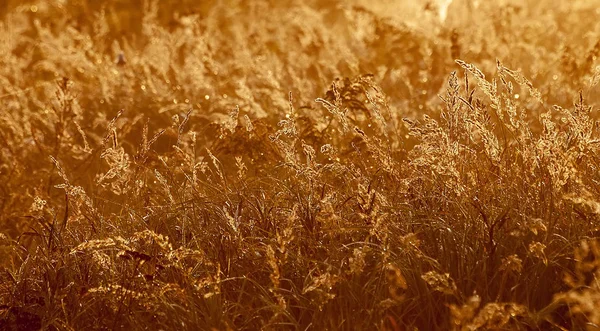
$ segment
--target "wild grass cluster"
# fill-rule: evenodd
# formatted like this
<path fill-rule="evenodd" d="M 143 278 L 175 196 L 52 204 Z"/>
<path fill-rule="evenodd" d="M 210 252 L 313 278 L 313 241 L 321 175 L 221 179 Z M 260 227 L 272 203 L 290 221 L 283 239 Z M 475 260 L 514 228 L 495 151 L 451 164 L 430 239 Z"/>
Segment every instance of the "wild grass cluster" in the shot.
<path fill-rule="evenodd" d="M 209 1 L 73 0 L 7 1 L 0 8 L 0 329 L 5 330 L 507 330 L 597 330 L 600 326 L 600 137 L 597 108 L 600 77 L 600 1 L 592 0 L 319 1 L 315 0 Z"/>

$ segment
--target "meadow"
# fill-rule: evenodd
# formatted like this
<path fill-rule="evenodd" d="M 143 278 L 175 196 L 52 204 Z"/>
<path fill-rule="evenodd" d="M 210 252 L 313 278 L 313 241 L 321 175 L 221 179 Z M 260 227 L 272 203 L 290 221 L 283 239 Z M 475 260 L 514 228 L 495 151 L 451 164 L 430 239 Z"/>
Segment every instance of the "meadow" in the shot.
<path fill-rule="evenodd" d="M 600 100 L 600 0 L 507 0 L 377 1 L 355 0 L 158 1 L 146 0 L 4 0 L 0 6 L 0 330 L 599 330 L 600 322 L 600 138 L 597 105 Z"/>

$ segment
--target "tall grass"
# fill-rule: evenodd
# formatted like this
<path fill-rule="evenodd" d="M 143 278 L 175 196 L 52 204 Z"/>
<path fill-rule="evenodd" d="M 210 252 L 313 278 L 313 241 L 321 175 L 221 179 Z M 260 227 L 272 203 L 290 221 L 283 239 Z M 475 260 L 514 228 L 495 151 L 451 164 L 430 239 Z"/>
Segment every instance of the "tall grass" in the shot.
<path fill-rule="evenodd" d="M 600 324 L 599 288 L 600 138 L 596 110 L 600 69 L 597 1 L 378 1 L 135 1 L 107 0 L 103 2 L 50 0 L 42 1 L 7 1 L 0 15 L 0 330 L 154 329 L 177 330 L 297 329 L 332 330 L 472 330 L 476 329 L 593 330 Z"/>

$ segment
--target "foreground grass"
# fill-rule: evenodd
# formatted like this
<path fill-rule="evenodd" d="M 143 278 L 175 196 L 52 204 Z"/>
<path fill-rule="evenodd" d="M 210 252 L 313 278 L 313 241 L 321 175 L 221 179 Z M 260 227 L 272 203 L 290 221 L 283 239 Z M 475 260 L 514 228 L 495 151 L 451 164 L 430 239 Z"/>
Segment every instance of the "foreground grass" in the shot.
<path fill-rule="evenodd" d="M 71 1 L 52 0 L 9 4 L 0 13 L 0 295 L 0 329 L 18 330 L 141 329 L 187 330 L 240 329 L 375 329 L 388 330 L 557 329 L 594 329 L 600 323 L 598 273 L 600 246 L 597 241 L 600 209 L 599 136 L 596 112 L 600 41 L 594 32 L 597 1 L 494 3 L 456 0 L 445 10 L 442 4 L 411 2 L 405 4 L 332 1 L 177 2 Z"/>

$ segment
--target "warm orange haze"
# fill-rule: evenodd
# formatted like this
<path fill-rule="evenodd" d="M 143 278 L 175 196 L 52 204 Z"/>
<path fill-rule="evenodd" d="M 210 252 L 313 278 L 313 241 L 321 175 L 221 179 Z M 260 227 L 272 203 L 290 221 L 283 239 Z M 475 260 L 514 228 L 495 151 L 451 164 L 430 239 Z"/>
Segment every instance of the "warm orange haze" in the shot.
<path fill-rule="evenodd" d="M 600 140 L 598 108 L 600 87 L 600 1 L 354 0 L 159 1 L 125 0 L 5 0 L 0 3 L 0 330 L 600 330 Z"/>

